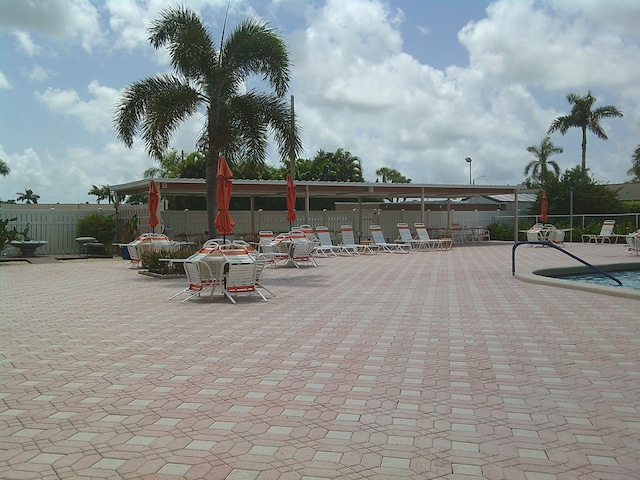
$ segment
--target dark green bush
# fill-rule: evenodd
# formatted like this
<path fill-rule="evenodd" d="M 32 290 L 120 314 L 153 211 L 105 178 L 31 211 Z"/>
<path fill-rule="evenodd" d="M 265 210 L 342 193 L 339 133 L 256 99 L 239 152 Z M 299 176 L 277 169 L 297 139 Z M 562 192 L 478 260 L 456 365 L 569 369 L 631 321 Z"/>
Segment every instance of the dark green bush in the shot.
<path fill-rule="evenodd" d="M 142 255 L 142 264 L 149 272 L 166 275 L 177 274 L 183 274 L 184 271 L 182 263 L 175 263 L 170 265 L 170 263 L 165 261 L 160 261 L 160 259 L 183 259 L 189 257 L 191 254 L 190 250 L 184 249 L 174 252 L 162 249 L 158 251 L 154 250 L 145 250 Z"/>
<path fill-rule="evenodd" d="M 90 214 L 78 220 L 77 225 L 77 237 L 94 237 L 99 242 L 105 244 L 105 246 L 109 245 L 113 242 L 115 235 L 116 222 L 114 216 L 102 214 Z"/>
<path fill-rule="evenodd" d="M 501 223 L 495 223 L 488 226 L 490 233 L 491 240 L 499 240 L 512 241 L 514 238 L 514 227 Z"/>

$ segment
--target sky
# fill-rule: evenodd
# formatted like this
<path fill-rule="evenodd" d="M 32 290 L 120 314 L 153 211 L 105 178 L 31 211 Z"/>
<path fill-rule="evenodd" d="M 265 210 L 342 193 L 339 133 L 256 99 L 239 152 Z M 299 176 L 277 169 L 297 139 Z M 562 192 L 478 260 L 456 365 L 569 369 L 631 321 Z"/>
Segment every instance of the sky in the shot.
<path fill-rule="evenodd" d="M 303 158 L 312 158 L 318 150 L 334 151 L 341 147 L 362 160 L 365 180 L 374 181 L 379 167 L 395 168 L 415 183 L 450 184 L 475 184 L 514 185 L 524 182 L 524 167 L 534 158 L 526 149 L 541 142 L 554 118 L 570 113 L 567 93 L 592 94 L 598 99 L 594 106 L 615 105 L 625 116 L 602 121 L 608 142 L 588 135 L 587 165 L 593 178 L 605 184 L 630 181 L 631 155 L 640 142 L 640 4 L 637 0 L 386 0 L 191 0 L 185 3 L 202 16 L 214 38 L 220 38 L 228 5 L 228 30 L 250 17 L 261 17 L 277 30 L 289 47 L 296 116 L 302 128 Z M 113 185 L 141 179 L 146 169 L 157 165 L 138 138 L 130 150 L 117 140 L 113 126 L 113 108 L 124 88 L 135 81 L 171 70 L 165 50 L 155 51 L 148 42 L 147 26 L 165 8 L 177 3 L 161 0 L 0 0 L 0 156 L 12 171 L 0 180 L 0 200 L 15 199 L 28 188 L 40 196 L 39 203 L 96 203 L 96 197 L 88 194 L 92 186 Z M 581 131 L 572 128 L 565 136 L 555 132 L 550 139 L 565 152 L 552 157 L 564 171 L 580 163 Z M 182 125 L 170 144 L 177 149 L 192 153 L 203 122 L 197 114 Z M 267 163 L 281 165 L 275 149 L 271 148 Z"/>

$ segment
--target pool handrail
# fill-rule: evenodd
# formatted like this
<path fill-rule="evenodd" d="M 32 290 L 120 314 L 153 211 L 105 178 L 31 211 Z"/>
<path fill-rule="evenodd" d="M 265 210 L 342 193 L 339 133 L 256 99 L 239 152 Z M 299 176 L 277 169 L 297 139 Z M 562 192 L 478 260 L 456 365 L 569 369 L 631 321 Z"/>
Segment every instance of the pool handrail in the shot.
<path fill-rule="evenodd" d="M 512 248 L 512 275 L 515 276 L 515 253 L 518 246 L 525 244 L 541 245 L 555 248 L 555 249 L 564 253 L 574 259 L 580 262 L 586 266 L 603 275 L 609 278 L 618 284 L 618 286 L 623 286 L 621 281 L 617 278 L 612 275 L 574 255 L 564 249 L 553 243 L 549 241 L 519 241 L 515 242 Z"/>

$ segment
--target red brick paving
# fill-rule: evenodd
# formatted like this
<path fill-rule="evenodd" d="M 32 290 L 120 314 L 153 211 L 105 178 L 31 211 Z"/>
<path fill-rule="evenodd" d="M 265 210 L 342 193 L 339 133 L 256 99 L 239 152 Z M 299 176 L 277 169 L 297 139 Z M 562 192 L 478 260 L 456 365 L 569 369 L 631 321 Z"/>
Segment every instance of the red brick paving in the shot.
<path fill-rule="evenodd" d="M 357 479 L 635 479 L 640 469 L 640 301 L 522 282 L 511 276 L 511 244 L 494 242 L 450 251 L 319 259 L 320 268 L 268 269 L 262 281 L 278 296 L 265 303 L 258 298 L 241 298 L 236 306 L 217 293 L 214 302 L 167 300 L 184 286 L 185 279 L 157 280 L 120 267 L 120 260 L 84 260 L 42 264 L 0 263 L 1 336 L 0 341 L 0 479 L 57 479 L 62 478 L 284 480 Z M 574 261 L 548 248 L 519 247 L 517 254 L 518 271 L 558 265 L 575 265 Z M 625 256 L 623 245 L 567 245 L 567 249 L 593 263 L 639 262 L 640 258 Z"/>

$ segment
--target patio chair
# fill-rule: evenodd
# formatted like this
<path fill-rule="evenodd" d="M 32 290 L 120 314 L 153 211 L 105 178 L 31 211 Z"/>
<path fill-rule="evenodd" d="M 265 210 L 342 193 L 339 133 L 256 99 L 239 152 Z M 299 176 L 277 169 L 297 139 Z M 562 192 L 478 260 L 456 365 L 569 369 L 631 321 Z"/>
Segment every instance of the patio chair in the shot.
<path fill-rule="evenodd" d="M 308 225 L 304 224 L 306 225 L 300 225 L 299 230 L 303 232 L 308 240 L 313 243 L 319 243 L 318 239 L 311 226 L 312 225 Z"/>
<path fill-rule="evenodd" d="M 261 283 L 262 274 L 269 260 L 263 254 L 259 254 L 255 259 L 256 267 L 256 283 L 255 281 L 256 288 L 260 288 L 264 290 L 274 297 L 277 296 Z"/>
<path fill-rule="evenodd" d="M 450 238 L 446 238 L 434 239 L 430 238 L 428 231 L 426 227 L 423 223 L 414 223 L 414 227 L 416 231 L 419 240 L 423 241 L 426 249 L 445 249 L 450 250 L 453 245 L 453 240 Z"/>
<path fill-rule="evenodd" d="M 293 243 L 290 256 L 290 260 L 296 268 L 299 268 L 300 264 L 312 265 L 316 268 L 318 266 L 315 260 L 311 254 L 313 250 L 315 245 L 311 242 L 305 241 L 295 241 L 294 239 Z"/>
<path fill-rule="evenodd" d="M 256 249 L 260 252 L 264 251 L 263 250 L 262 247 L 271 243 L 274 239 L 274 235 L 272 231 L 260 231 L 259 234 L 259 239 L 258 243 L 253 244 Z"/>
<path fill-rule="evenodd" d="M 355 252 L 356 255 L 361 253 L 378 254 L 379 247 L 372 245 L 368 245 L 360 244 L 356 243 L 353 231 L 353 226 L 346 224 L 341 226 L 341 232 L 342 242 L 338 245 L 342 248 L 345 248 L 349 250 Z"/>
<path fill-rule="evenodd" d="M 195 297 L 200 297 L 201 293 L 207 289 L 210 289 L 209 297 L 212 298 L 217 285 L 223 285 L 221 275 L 214 274 L 209 264 L 201 259 L 186 260 L 183 265 L 187 279 L 188 287 L 169 298 L 172 299 L 184 293 L 188 293 L 190 296 L 183 300 L 182 303 Z"/>
<path fill-rule="evenodd" d="M 455 222 L 451 224 L 450 233 L 454 243 L 464 244 L 467 240 L 465 232 L 460 223 L 455 223 Z"/>
<path fill-rule="evenodd" d="M 426 250 L 427 248 L 426 242 L 413 238 L 409 226 L 405 223 L 397 223 L 397 228 L 399 233 L 399 237 L 394 241 L 397 243 L 409 245 L 413 249 L 422 250 Z"/>
<path fill-rule="evenodd" d="M 549 232 L 548 237 L 548 241 L 549 241 L 557 245 L 562 245 L 564 244 L 565 232 L 564 230 L 556 229 L 551 229 Z"/>
<path fill-rule="evenodd" d="M 636 256 L 640 254 L 640 230 L 636 230 L 636 231 L 626 236 L 626 242 L 629 255 L 635 252 Z"/>
<path fill-rule="evenodd" d="M 605 241 L 611 243 L 611 238 L 615 237 L 617 242 L 617 238 L 613 232 L 615 224 L 615 220 L 605 220 L 602 225 L 600 233 L 596 235 L 590 234 L 582 234 L 582 243 L 604 243 Z"/>
<path fill-rule="evenodd" d="M 319 241 L 319 245 L 316 246 L 314 251 L 325 256 L 329 256 L 328 254 L 335 256 L 340 253 L 345 253 L 349 255 L 356 255 L 358 254 L 356 246 L 345 246 L 333 245 L 329 230 L 327 226 L 318 226 L 316 229 L 316 235 Z"/>
<path fill-rule="evenodd" d="M 234 297 L 243 294 L 251 295 L 256 292 L 266 303 L 268 300 L 257 288 L 256 283 L 256 274 L 257 266 L 256 262 L 246 263 L 237 263 L 230 261 L 225 264 L 226 273 L 224 284 L 221 286 L 223 293 L 233 304 L 237 303 Z"/>
<path fill-rule="evenodd" d="M 373 244 L 377 246 L 386 252 L 401 253 L 409 253 L 411 249 L 410 245 L 395 243 L 390 243 L 386 241 L 381 228 L 379 225 L 370 225 L 370 232 L 371 230 Z"/>

